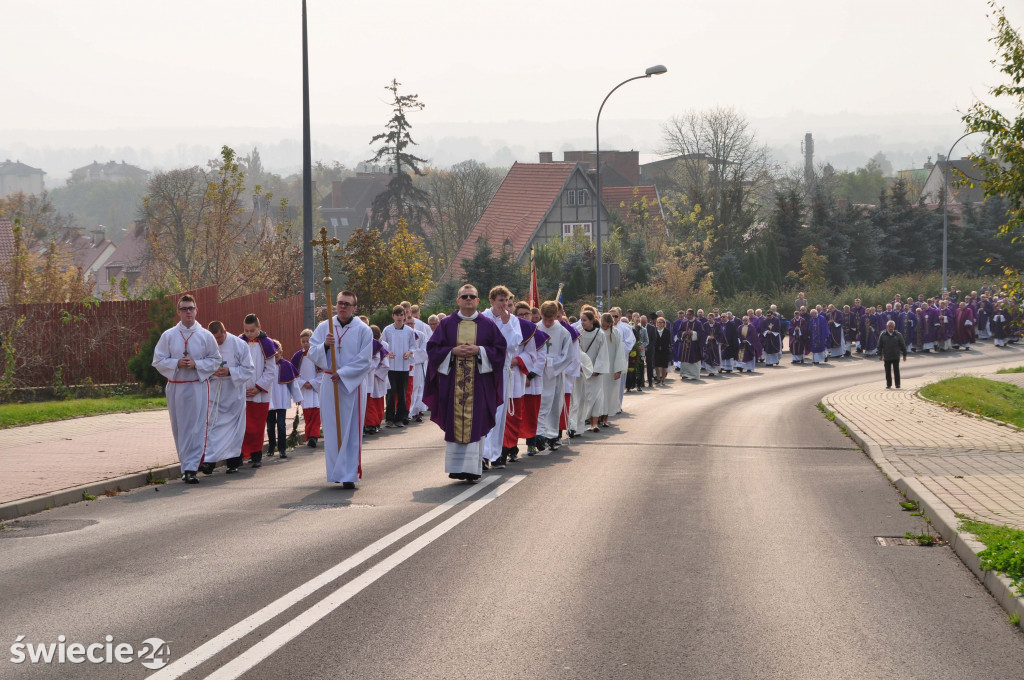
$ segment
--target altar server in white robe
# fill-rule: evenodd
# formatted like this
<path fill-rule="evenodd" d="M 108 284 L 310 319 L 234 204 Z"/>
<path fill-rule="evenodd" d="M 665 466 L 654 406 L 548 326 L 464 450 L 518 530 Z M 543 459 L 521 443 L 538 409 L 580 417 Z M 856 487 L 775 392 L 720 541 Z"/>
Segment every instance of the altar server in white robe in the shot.
<path fill-rule="evenodd" d="M 210 379 L 211 400 L 209 433 L 206 454 L 199 471 L 211 475 L 217 462 L 238 456 L 245 431 L 245 416 L 246 406 L 245 383 L 255 377 L 255 370 L 247 343 L 236 336 L 228 334 L 222 322 L 212 320 L 208 325 L 208 329 L 217 341 L 222 362 Z"/>
<path fill-rule="evenodd" d="M 580 375 L 575 379 L 570 414 L 570 427 L 577 432 L 588 430 L 598 432 L 597 419 L 603 413 L 601 376 L 610 370 L 609 352 L 607 344 L 607 336 L 601 329 L 595 313 L 590 310 L 585 310 L 581 312 L 581 334 L 577 342 L 581 353 L 581 364 Z"/>
<path fill-rule="evenodd" d="M 622 352 L 622 337 L 614 321 L 614 316 L 610 313 L 605 313 L 601 317 L 602 332 L 606 332 L 609 351 L 610 371 L 601 374 L 602 380 L 602 404 L 601 425 L 609 428 L 608 416 L 615 414 L 621 397 L 620 383 L 624 380 L 628 364 L 627 355 Z"/>
<path fill-rule="evenodd" d="M 616 384 L 618 391 L 617 401 L 610 415 L 621 412 L 623 403 L 626 381 L 626 368 L 628 368 L 629 354 L 637 340 L 627 320 L 623 318 L 621 308 L 613 307 L 611 312 L 615 326 L 620 338 L 620 350 L 622 354 L 622 370 Z"/>
<path fill-rule="evenodd" d="M 309 340 L 312 335 L 311 329 L 304 329 L 300 334 L 300 343 L 302 348 L 293 355 L 291 362 L 297 372 L 298 377 L 297 381 L 302 395 L 302 410 L 304 426 L 304 435 L 308 447 L 315 448 L 321 435 L 321 422 L 319 394 L 323 373 L 308 357 L 310 346 Z"/>
<path fill-rule="evenodd" d="M 511 293 L 507 287 L 500 285 L 492 288 L 489 293 L 490 308 L 480 313 L 493 321 L 506 341 L 505 364 L 502 368 L 504 377 L 504 394 L 495 414 L 495 424 L 487 434 L 484 441 L 483 459 L 496 469 L 505 469 L 507 461 L 507 455 L 503 445 L 505 432 L 507 410 L 514 386 L 513 362 L 518 355 L 523 339 L 519 320 L 508 306 Z"/>
<path fill-rule="evenodd" d="M 366 376 L 372 369 L 373 338 L 371 328 L 354 316 L 357 304 L 355 293 L 343 290 L 336 297 L 336 316 L 319 324 L 310 340 L 309 356 L 324 372 L 320 394 L 321 411 L 327 478 L 329 482 L 340 483 L 347 489 L 354 489 L 356 481 L 362 478 L 361 461 L 361 448 L 366 400 L 363 384 Z M 336 348 L 337 368 L 331 362 L 331 343 Z M 337 402 L 340 420 L 334 415 Z"/>
<path fill-rule="evenodd" d="M 559 423 L 564 404 L 564 375 L 575 358 L 571 334 L 557 321 L 557 302 L 547 301 L 540 305 L 542 319 L 539 328 L 548 335 L 547 354 L 544 371 L 544 383 L 538 420 L 538 437 L 542 437 L 545 443 L 553 450 L 558 448 L 557 436 L 559 431 Z"/>
<path fill-rule="evenodd" d="M 406 325 L 412 325 L 417 334 L 416 343 L 411 363 L 410 376 L 412 383 L 412 393 L 409 405 L 409 417 L 416 422 L 422 422 L 422 413 L 427 409 L 422 400 L 425 377 L 427 358 L 426 346 L 432 334 L 432 328 L 420 318 L 420 309 L 418 305 L 411 305 L 406 320 Z"/>
<path fill-rule="evenodd" d="M 208 438 L 210 392 L 209 379 L 221 364 L 221 358 L 216 340 L 211 333 L 196 322 L 197 308 L 194 298 L 187 294 L 178 299 L 177 307 L 180 322 L 162 334 L 154 351 L 153 365 L 168 381 L 165 390 L 173 437 L 181 466 L 183 480 L 190 484 L 199 483 L 196 475 L 206 450 Z"/>

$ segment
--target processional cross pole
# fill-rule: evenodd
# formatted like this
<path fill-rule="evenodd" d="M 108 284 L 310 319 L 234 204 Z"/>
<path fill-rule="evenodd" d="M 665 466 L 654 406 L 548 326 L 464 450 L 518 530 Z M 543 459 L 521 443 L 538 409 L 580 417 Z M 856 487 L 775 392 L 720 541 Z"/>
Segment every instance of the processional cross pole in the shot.
<path fill-rule="evenodd" d="M 330 314 L 332 299 L 329 255 L 332 250 L 341 243 L 336 237 L 328 239 L 326 227 L 322 227 L 320 231 L 320 237 L 310 242 L 313 247 L 321 249 L 324 263 L 324 276 L 322 280 L 324 285 L 328 309 L 328 332 L 333 336 L 335 331 L 334 316 Z M 333 389 L 335 422 L 338 445 L 340 449 L 342 444 L 339 403 L 338 384 L 332 377 L 331 381 Z M 338 367 L 336 354 L 336 342 L 330 342 L 331 367 L 336 375 Z"/>

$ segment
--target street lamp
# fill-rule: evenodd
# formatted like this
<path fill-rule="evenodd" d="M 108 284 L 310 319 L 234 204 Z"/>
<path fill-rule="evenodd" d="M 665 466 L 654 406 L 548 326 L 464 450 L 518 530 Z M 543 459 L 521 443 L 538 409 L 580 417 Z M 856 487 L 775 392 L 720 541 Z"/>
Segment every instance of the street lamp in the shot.
<path fill-rule="evenodd" d="M 952 154 L 953 150 L 958 143 L 966 137 L 977 132 L 981 132 L 981 130 L 975 130 L 964 134 L 955 141 L 951 147 L 946 157 L 947 166 L 946 170 L 943 174 L 944 181 L 943 196 L 943 235 L 942 258 L 942 280 L 941 289 L 943 293 L 947 291 L 947 258 L 948 236 L 948 209 L 949 177 L 952 166 Z"/>
<path fill-rule="evenodd" d="M 628 78 L 617 85 L 606 95 L 599 109 L 596 121 L 596 189 L 597 193 L 596 202 L 596 225 L 595 229 L 596 247 L 596 305 L 599 312 L 603 312 L 603 297 L 602 274 L 603 266 L 601 252 L 601 205 L 600 150 L 600 117 L 604 106 L 608 99 L 618 88 L 627 83 L 636 80 L 666 73 L 668 69 L 663 65 L 656 65 L 647 68 L 644 75 Z"/>

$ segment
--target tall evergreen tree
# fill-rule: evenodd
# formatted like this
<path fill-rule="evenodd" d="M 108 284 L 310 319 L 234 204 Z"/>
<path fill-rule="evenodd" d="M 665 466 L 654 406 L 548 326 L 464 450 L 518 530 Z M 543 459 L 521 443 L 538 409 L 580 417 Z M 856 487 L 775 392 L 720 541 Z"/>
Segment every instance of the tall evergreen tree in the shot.
<path fill-rule="evenodd" d="M 424 224 L 430 219 L 429 194 L 413 184 L 412 175 L 423 175 L 420 165 L 428 161 L 412 154 L 407 148 L 415 144 L 410 134 L 411 126 L 406 116 L 407 112 L 423 110 L 424 106 L 416 94 L 406 95 L 399 94 L 400 83 L 394 78 L 386 88 L 392 95 L 392 116 L 386 126 L 385 132 L 375 135 L 369 143 L 384 142 L 369 163 L 383 162 L 391 164 L 392 178 L 384 191 L 373 199 L 370 228 L 379 230 L 387 237 L 396 229 L 399 219 L 405 218 L 412 232 L 422 234 Z"/>

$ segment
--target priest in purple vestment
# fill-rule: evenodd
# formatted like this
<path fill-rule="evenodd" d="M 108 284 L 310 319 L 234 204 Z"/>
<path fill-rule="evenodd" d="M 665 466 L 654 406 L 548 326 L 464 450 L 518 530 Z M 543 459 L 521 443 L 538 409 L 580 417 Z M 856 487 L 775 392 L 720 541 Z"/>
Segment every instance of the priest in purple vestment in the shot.
<path fill-rule="evenodd" d="M 968 306 L 966 302 L 961 301 L 955 315 L 953 326 L 952 339 L 953 347 L 957 349 L 963 348 L 969 350 L 971 345 L 974 341 L 974 328 L 975 316 L 973 310 Z"/>
<path fill-rule="evenodd" d="M 465 285 L 458 291 L 458 311 L 442 320 L 427 343 L 428 371 L 423 400 L 430 410 L 432 420 L 444 430 L 446 443 L 445 468 L 451 478 L 475 483 L 481 477 L 484 437 L 495 425 L 500 396 L 504 394 L 504 374 L 506 341 L 494 322 L 477 312 L 478 292 L 473 285 Z"/>

